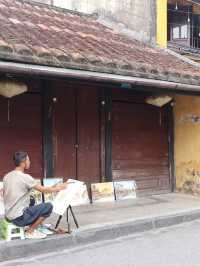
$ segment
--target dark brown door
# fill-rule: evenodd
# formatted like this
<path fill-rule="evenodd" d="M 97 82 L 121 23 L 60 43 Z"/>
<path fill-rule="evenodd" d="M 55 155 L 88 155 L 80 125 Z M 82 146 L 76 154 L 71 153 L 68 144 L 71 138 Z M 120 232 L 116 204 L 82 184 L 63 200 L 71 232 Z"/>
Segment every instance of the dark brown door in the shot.
<path fill-rule="evenodd" d="M 18 150 L 23 150 L 28 152 L 30 156 L 31 160 L 31 168 L 29 172 L 33 177 L 38 178 L 43 177 L 43 164 L 42 141 L 42 103 L 40 94 L 24 94 L 12 98 L 9 100 L 5 98 L 0 96 L 0 178 L 2 178 L 7 172 L 12 170 L 14 166 L 12 159 L 13 153 Z"/>
<path fill-rule="evenodd" d="M 77 176 L 79 180 L 91 182 L 100 182 L 100 127 L 99 106 L 98 89 L 92 88 L 82 88 L 78 90 L 77 99 L 77 141 L 78 145 L 77 152 Z"/>
<path fill-rule="evenodd" d="M 136 180 L 139 189 L 144 190 L 146 189 L 151 190 L 156 190 L 169 189 L 169 177 L 168 154 L 168 138 L 166 122 L 164 118 L 165 116 L 165 110 L 145 104 L 140 104 L 120 102 L 113 102 L 112 125 L 112 163 L 113 179 L 121 180 L 132 179 Z"/>
<path fill-rule="evenodd" d="M 54 92 L 53 95 L 58 98 L 54 108 L 54 125 L 53 129 L 54 141 L 54 176 L 60 176 L 66 178 L 76 178 L 82 181 L 97 182 L 100 180 L 100 136 L 98 94 L 98 90 L 94 88 L 71 86 L 67 84 L 60 84 Z"/>
<path fill-rule="evenodd" d="M 63 84 L 59 84 L 53 92 L 53 96 L 57 99 L 56 103 L 54 103 L 53 122 L 53 170 L 54 176 L 61 177 L 70 178 L 75 178 L 76 174 L 76 146 L 75 148 L 76 140 L 76 122 L 75 101 L 75 97 L 73 89 Z"/>

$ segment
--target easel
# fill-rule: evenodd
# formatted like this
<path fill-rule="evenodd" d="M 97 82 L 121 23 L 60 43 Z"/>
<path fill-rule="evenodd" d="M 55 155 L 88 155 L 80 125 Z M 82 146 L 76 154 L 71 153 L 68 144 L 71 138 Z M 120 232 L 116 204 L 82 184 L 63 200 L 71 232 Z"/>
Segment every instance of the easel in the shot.
<path fill-rule="evenodd" d="M 69 211 L 70 211 L 73 218 L 73 220 L 77 228 L 79 228 L 79 226 L 76 218 L 71 205 L 69 205 L 66 210 L 66 215 L 68 230 L 69 234 L 71 232 L 70 228 L 69 219 Z M 61 220 L 63 216 L 64 215 L 60 215 L 58 219 L 56 224 L 55 229 L 57 229 L 58 225 L 59 225 Z"/>

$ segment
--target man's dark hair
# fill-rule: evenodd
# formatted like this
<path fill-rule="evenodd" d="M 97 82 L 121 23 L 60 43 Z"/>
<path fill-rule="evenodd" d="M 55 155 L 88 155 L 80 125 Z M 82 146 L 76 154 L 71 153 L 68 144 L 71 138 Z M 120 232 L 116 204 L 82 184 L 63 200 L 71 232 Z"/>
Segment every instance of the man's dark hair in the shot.
<path fill-rule="evenodd" d="M 13 158 L 13 159 L 15 166 L 19 166 L 21 162 L 25 161 L 28 155 L 27 152 L 22 151 L 18 151 L 14 153 Z"/>

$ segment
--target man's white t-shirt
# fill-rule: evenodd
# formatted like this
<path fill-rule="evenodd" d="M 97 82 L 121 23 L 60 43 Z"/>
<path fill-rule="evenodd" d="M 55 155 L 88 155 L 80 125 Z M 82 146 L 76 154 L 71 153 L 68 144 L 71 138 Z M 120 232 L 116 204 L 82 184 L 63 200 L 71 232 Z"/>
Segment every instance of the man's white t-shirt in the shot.
<path fill-rule="evenodd" d="M 4 200 L 5 210 L 5 216 L 10 220 L 16 219 L 22 215 L 25 208 L 29 206 L 30 200 L 30 192 L 32 188 L 36 185 L 37 185 L 37 181 L 32 177 L 29 175 L 17 170 L 14 170 L 10 172 L 3 178 Z"/>

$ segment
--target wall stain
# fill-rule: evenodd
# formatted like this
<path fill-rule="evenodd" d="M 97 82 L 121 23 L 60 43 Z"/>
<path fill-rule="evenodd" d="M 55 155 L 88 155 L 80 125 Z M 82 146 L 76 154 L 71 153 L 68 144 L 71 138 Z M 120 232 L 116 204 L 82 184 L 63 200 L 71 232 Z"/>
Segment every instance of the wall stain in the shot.
<path fill-rule="evenodd" d="M 200 196 L 200 162 L 195 161 L 191 161 L 187 163 L 184 163 L 184 162 L 177 166 L 177 170 L 176 175 L 177 180 L 176 187 L 177 191 L 191 194 Z"/>

